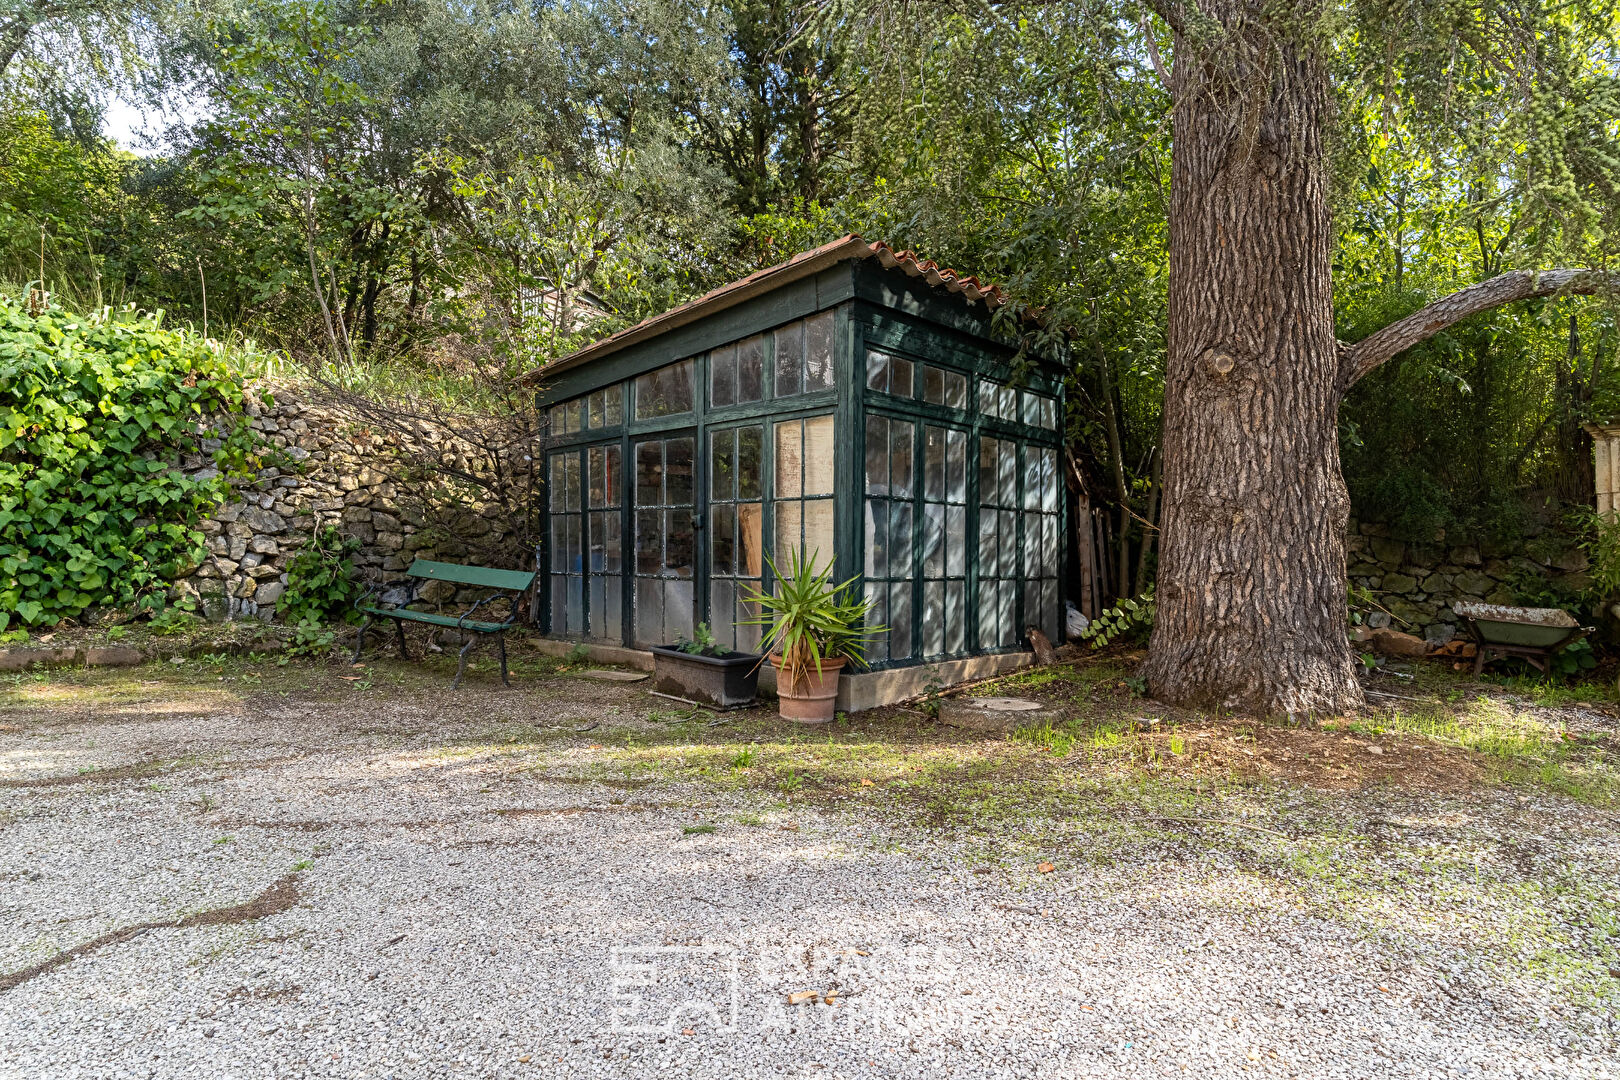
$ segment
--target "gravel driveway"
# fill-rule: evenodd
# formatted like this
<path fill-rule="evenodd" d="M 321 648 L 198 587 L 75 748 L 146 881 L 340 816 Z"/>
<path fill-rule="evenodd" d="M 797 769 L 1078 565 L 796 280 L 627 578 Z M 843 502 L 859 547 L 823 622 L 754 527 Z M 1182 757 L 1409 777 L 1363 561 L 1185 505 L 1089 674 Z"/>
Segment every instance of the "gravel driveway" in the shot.
<path fill-rule="evenodd" d="M 1135 860 L 1058 866 L 985 865 L 959 840 L 899 821 L 695 784 L 608 778 L 593 766 L 649 706 L 637 688 L 580 682 L 564 695 L 489 691 L 309 701 L 172 695 L 156 684 L 146 699 L 105 705 L 86 697 L 21 702 L 0 715 L 0 1077 L 701 1077 L 1616 1076 L 1614 995 L 1573 1002 L 1421 925 L 1379 933 L 1298 905 L 1223 859 L 1144 849 Z M 1546 822 L 1547 809 L 1503 793 L 1464 804 L 1465 827 L 1502 822 L 1612 875 L 1601 885 L 1613 917 L 1614 818 Z M 487 734 L 507 722 L 538 734 L 541 745 L 516 755 Z"/>

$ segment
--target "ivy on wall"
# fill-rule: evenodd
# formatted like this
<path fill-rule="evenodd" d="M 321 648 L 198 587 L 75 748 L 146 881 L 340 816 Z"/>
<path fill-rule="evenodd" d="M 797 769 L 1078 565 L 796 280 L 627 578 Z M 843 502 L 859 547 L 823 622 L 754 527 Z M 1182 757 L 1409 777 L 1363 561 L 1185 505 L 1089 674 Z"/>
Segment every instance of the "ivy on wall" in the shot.
<path fill-rule="evenodd" d="M 94 606 L 161 607 L 168 579 L 207 556 L 197 522 L 227 496 L 229 479 L 257 466 L 258 439 L 245 416 L 244 381 L 227 367 L 217 347 L 188 331 L 163 329 L 160 314 L 107 310 L 89 318 L 39 301 L 28 301 L 0 295 L 0 627 L 54 624 Z M 214 468 L 189 476 L 177 468 L 181 455 L 201 452 L 205 440 L 220 440 L 212 453 Z"/>

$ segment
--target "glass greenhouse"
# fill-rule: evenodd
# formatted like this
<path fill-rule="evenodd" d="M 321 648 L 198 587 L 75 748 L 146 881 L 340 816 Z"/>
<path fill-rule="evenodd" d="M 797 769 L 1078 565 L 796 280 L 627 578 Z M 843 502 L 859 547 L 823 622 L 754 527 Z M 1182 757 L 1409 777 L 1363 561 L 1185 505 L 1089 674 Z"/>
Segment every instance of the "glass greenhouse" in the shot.
<path fill-rule="evenodd" d="M 871 673 L 911 671 L 911 677 L 882 679 L 841 707 L 860 707 L 903 696 L 928 664 L 948 683 L 1018 666 L 1025 660 L 1024 628 L 1038 625 L 1056 642 L 1064 603 L 1064 503 L 1059 469 L 1062 369 L 1049 358 L 1023 356 L 990 326 L 992 311 L 1005 300 L 994 288 L 858 237 L 845 237 L 621 332 L 531 374 L 547 419 L 547 524 L 541 623 L 554 638 L 642 649 L 686 637 L 703 621 L 724 645 L 751 651 L 761 638 L 745 599 L 751 588 L 770 588 L 765 553 L 785 568 L 792 553 L 833 567 L 837 581 L 854 578 L 874 604 L 875 623 L 889 627 L 869 648 Z M 1001 656 L 1000 664 L 963 662 Z"/>

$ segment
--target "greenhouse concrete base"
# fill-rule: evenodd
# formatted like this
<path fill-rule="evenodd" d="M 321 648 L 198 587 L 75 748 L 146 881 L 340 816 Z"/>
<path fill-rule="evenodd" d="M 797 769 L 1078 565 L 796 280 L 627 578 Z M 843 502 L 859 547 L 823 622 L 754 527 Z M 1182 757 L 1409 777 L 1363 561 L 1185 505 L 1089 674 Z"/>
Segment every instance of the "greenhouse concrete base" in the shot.
<path fill-rule="evenodd" d="M 1034 656 L 1029 651 L 979 656 L 873 672 L 842 675 L 835 708 L 844 712 L 858 712 L 891 704 L 928 693 L 931 681 L 946 687 L 1007 674 L 1034 665 Z M 649 671 L 653 669 L 652 652 L 604 644 L 581 643 L 589 660 Z M 564 656 L 576 647 L 576 643 L 558 639 L 542 638 L 534 642 L 539 651 L 548 655 Z M 776 696 L 775 670 L 767 663 L 762 666 L 759 676 L 759 690 L 763 696 Z"/>

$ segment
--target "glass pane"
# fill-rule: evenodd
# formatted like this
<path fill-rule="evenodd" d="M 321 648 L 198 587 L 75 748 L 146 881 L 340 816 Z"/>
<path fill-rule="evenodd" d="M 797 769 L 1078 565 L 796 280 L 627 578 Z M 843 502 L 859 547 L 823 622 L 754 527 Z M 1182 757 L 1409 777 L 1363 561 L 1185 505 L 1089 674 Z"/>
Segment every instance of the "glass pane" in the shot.
<path fill-rule="evenodd" d="M 923 548 L 924 576 L 932 578 L 943 577 L 945 572 L 944 511 L 943 505 L 926 502 L 923 506 L 923 533 L 922 538 Z"/>
<path fill-rule="evenodd" d="M 1034 513 L 1025 513 L 1023 549 L 1024 561 L 1024 576 L 1032 578 L 1038 577 L 1040 562 L 1039 539 L 1041 532 L 1041 515 Z"/>
<path fill-rule="evenodd" d="M 913 442 L 915 434 L 915 424 L 897 421 L 890 421 L 890 477 L 891 493 L 895 495 L 907 495 L 913 493 Z"/>
<path fill-rule="evenodd" d="M 564 486 L 566 471 L 565 461 L 567 454 L 554 454 L 549 457 L 548 500 L 550 509 L 554 512 L 562 510 L 564 506 Z"/>
<path fill-rule="evenodd" d="M 564 429 L 567 434 L 575 434 L 581 430 L 582 422 L 582 402 L 579 398 L 564 404 Z"/>
<path fill-rule="evenodd" d="M 569 577 L 568 582 L 568 622 L 571 631 L 580 632 L 584 631 L 583 588 L 584 579 L 580 577 Z"/>
<path fill-rule="evenodd" d="M 998 404 L 997 415 L 1006 421 L 1015 421 L 1017 417 L 1017 391 L 1010 387 L 1000 386 L 998 390 Z"/>
<path fill-rule="evenodd" d="M 890 587 L 889 624 L 891 628 L 889 646 L 890 657 L 897 660 L 913 656 L 912 635 L 912 597 L 913 587 L 910 582 L 897 582 Z"/>
<path fill-rule="evenodd" d="M 652 578 L 637 578 L 635 586 L 635 639 L 642 644 L 668 644 L 663 638 L 663 602 L 662 581 Z"/>
<path fill-rule="evenodd" d="M 925 426 L 925 473 L 924 498 L 939 500 L 944 500 L 946 487 L 945 452 L 945 430 L 937 427 Z"/>
<path fill-rule="evenodd" d="M 965 644 L 965 611 L 963 602 L 965 583 L 957 580 L 945 582 L 945 652 L 953 654 L 962 652 Z"/>
<path fill-rule="evenodd" d="M 967 495 L 966 481 L 967 465 L 967 433 L 957 430 L 948 430 L 946 435 L 947 441 L 947 499 L 952 502 L 965 502 Z"/>
<path fill-rule="evenodd" d="M 1021 395 L 1021 423 L 1030 426 L 1038 426 L 1039 416 L 1039 408 L 1037 396 L 1025 390 Z"/>
<path fill-rule="evenodd" d="M 711 499 L 730 501 L 735 499 L 735 478 L 734 465 L 735 431 L 728 429 L 711 432 L 711 461 L 710 465 Z"/>
<path fill-rule="evenodd" d="M 662 503 L 663 445 L 660 441 L 647 441 L 636 444 L 636 491 L 635 500 L 638 505 L 657 505 Z"/>
<path fill-rule="evenodd" d="M 944 651 L 945 640 L 944 611 L 944 583 L 940 581 L 926 581 L 924 585 L 924 602 L 922 614 L 923 655 L 928 656 L 938 655 Z"/>
<path fill-rule="evenodd" d="M 590 636 L 603 637 L 603 626 L 605 602 L 605 578 L 597 575 L 588 579 L 587 589 L 589 614 L 587 632 Z"/>
<path fill-rule="evenodd" d="M 890 358 L 890 393 L 896 396 L 907 398 L 913 397 L 913 366 L 911 361 L 899 358 Z"/>
<path fill-rule="evenodd" d="M 619 573 L 623 570 L 621 525 L 621 517 L 617 512 L 593 515 L 597 522 L 592 527 L 601 538 L 601 548 L 603 555 L 602 571 L 609 573 Z"/>
<path fill-rule="evenodd" d="M 965 552 L 967 527 L 966 506 L 951 505 L 946 508 L 946 529 L 947 557 L 946 572 L 948 576 L 958 577 L 965 574 Z"/>
<path fill-rule="evenodd" d="M 1054 578 L 1042 582 L 1041 593 L 1041 614 L 1037 624 L 1042 625 L 1051 640 L 1058 641 L 1058 612 L 1060 607 L 1057 594 L 1057 583 Z"/>
<path fill-rule="evenodd" d="M 612 427 L 622 424 L 623 418 L 623 385 L 619 384 L 609 388 L 605 391 L 604 414 L 604 426 Z"/>
<path fill-rule="evenodd" d="M 998 622 L 1000 627 L 1000 645 L 1009 646 L 1017 644 L 1016 613 L 1016 583 L 1011 580 L 1006 580 L 1001 583 L 999 594 Z"/>
<path fill-rule="evenodd" d="M 548 411 L 548 426 L 549 434 L 553 437 L 558 437 L 564 434 L 563 406 L 559 404 L 551 407 Z"/>
<path fill-rule="evenodd" d="M 911 502 L 892 502 L 891 506 L 890 543 L 889 563 L 892 576 L 898 578 L 909 578 L 914 576 L 913 557 L 913 508 Z"/>
<path fill-rule="evenodd" d="M 888 562 L 888 533 L 889 515 L 888 504 L 885 500 L 868 499 L 865 506 L 867 543 L 865 562 L 865 573 L 868 578 L 885 578 L 889 577 Z"/>
<path fill-rule="evenodd" d="M 712 633 L 721 645 L 734 648 L 734 637 L 735 599 L 736 587 L 733 582 L 726 579 L 717 579 L 711 584 L 708 620 Z"/>
<path fill-rule="evenodd" d="M 1009 440 L 1001 440 L 998 445 L 999 471 L 999 494 L 998 505 L 1012 507 L 1017 505 L 1017 465 L 1016 444 Z"/>
<path fill-rule="evenodd" d="M 778 497 L 788 498 L 797 497 L 802 493 L 803 480 L 802 445 L 802 422 L 798 421 L 778 422 L 775 427 L 776 441 L 775 453 L 776 493 Z"/>
<path fill-rule="evenodd" d="M 945 404 L 954 408 L 963 409 L 967 408 L 967 379 L 965 375 L 955 372 L 945 372 Z"/>
<path fill-rule="evenodd" d="M 1058 426 L 1057 413 L 1057 400 L 1050 398 L 1042 398 L 1040 402 L 1040 426 L 1049 430 L 1057 430 Z"/>
<path fill-rule="evenodd" d="M 684 508 L 666 511 L 666 535 L 665 572 L 684 578 L 691 578 L 695 563 L 695 536 L 692 510 Z"/>
<path fill-rule="evenodd" d="M 1057 513 L 1058 507 L 1059 492 L 1056 465 L 1056 451 L 1049 448 L 1040 450 L 1041 460 L 1041 508 L 1048 513 Z"/>
<path fill-rule="evenodd" d="M 804 502 L 803 514 L 804 520 L 804 559 L 818 569 L 826 569 L 833 560 L 835 548 L 834 531 L 834 502 L 831 498 Z"/>
<path fill-rule="evenodd" d="M 572 518 L 568 515 L 554 515 L 551 519 L 551 549 L 553 573 L 567 573 L 577 569 L 570 566 L 568 560 L 568 523 Z"/>
<path fill-rule="evenodd" d="M 775 513 L 775 560 L 778 571 L 784 575 L 789 574 L 796 558 L 802 536 L 801 503 L 796 501 L 776 502 Z"/>
<path fill-rule="evenodd" d="M 945 402 L 944 373 L 941 369 L 931 366 L 925 366 L 923 374 L 923 400 L 930 403 L 943 405 Z"/>
<path fill-rule="evenodd" d="M 568 632 L 567 617 L 567 577 L 561 574 L 553 573 L 550 578 L 550 612 L 551 632 L 555 634 L 564 634 Z"/>
<path fill-rule="evenodd" d="M 693 407 L 693 361 L 688 359 L 643 375 L 636 380 L 636 419 L 645 419 L 690 412 Z"/>
<path fill-rule="evenodd" d="M 736 647 L 739 651 L 758 652 L 765 628 L 756 624 L 749 624 L 748 620 L 759 618 L 759 605 L 745 602 L 744 598 L 759 587 L 759 581 L 746 582 L 738 581 L 738 595 L 736 639 Z"/>
<path fill-rule="evenodd" d="M 981 505 L 996 505 L 998 491 L 997 452 L 996 448 L 997 440 L 981 436 L 979 460 L 979 495 Z"/>
<path fill-rule="evenodd" d="M 803 490 L 805 495 L 831 494 L 834 489 L 835 457 L 836 451 L 834 439 L 834 419 L 830 414 L 804 420 L 804 471 Z"/>
<path fill-rule="evenodd" d="M 736 347 L 737 381 L 736 402 L 741 403 L 757 401 L 762 399 L 764 339 L 762 334 L 741 341 Z"/>
<path fill-rule="evenodd" d="M 996 516 L 994 511 L 980 514 L 978 562 L 981 579 L 998 577 L 1001 572 L 996 527 Z"/>
<path fill-rule="evenodd" d="M 689 580 L 671 580 L 664 583 L 664 642 L 669 643 L 681 637 L 690 637 L 695 626 L 694 611 L 694 583 Z"/>
<path fill-rule="evenodd" d="M 775 396 L 780 397 L 794 396 L 802 392 L 803 382 L 803 324 L 797 322 L 777 330 L 774 335 L 775 355 Z"/>
<path fill-rule="evenodd" d="M 869 628 L 888 624 L 887 608 L 888 586 L 885 582 L 869 582 L 865 584 L 864 595 L 870 606 L 866 619 L 866 624 Z M 888 658 L 887 643 L 888 634 L 884 633 L 869 639 L 866 651 L 868 661 L 874 663 Z"/>
<path fill-rule="evenodd" d="M 591 393 L 587 399 L 587 408 L 586 421 L 589 428 L 596 429 L 604 426 L 605 418 L 605 394 L 601 390 Z"/>
<path fill-rule="evenodd" d="M 666 440 L 665 500 L 668 505 L 690 505 L 693 500 L 694 483 L 693 454 L 694 442 L 691 436 Z"/>
<path fill-rule="evenodd" d="M 710 402 L 712 406 L 726 406 L 735 403 L 737 390 L 736 349 L 734 344 L 711 351 L 709 358 L 710 382 Z"/>
<path fill-rule="evenodd" d="M 605 462 L 605 447 L 591 447 L 587 452 L 587 475 L 588 505 L 594 509 L 607 505 L 607 496 Z"/>
<path fill-rule="evenodd" d="M 740 503 L 736 508 L 737 522 L 737 568 L 740 575 L 759 579 L 763 571 L 762 503 Z"/>
<path fill-rule="evenodd" d="M 811 317 L 805 321 L 805 391 L 810 392 L 832 388 L 834 379 L 834 335 L 835 319 L 833 311 L 826 311 Z"/>
<path fill-rule="evenodd" d="M 980 579 L 980 602 L 978 606 L 978 632 L 980 649 L 990 649 L 999 645 L 998 627 L 996 622 L 998 581 Z"/>
<path fill-rule="evenodd" d="M 865 452 L 865 488 L 868 493 L 887 494 L 889 490 L 888 478 L 889 464 L 888 442 L 889 436 L 889 422 L 885 417 L 868 415 Z"/>
<path fill-rule="evenodd" d="M 742 499 L 758 499 L 761 495 L 762 429 L 759 425 L 738 429 L 738 479 L 737 496 Z"/>
<path fill-rule="evenodd" d="M 613 576 L 604 578 L 605 586 L 605 601 L 601 611 L 604 617 L 601 622 L 604 637 L 610 640 L 623 641 L 623 583 L 620 577 Z"/>
<path fill-rule="evenodd" d="M 733 504 L 712 504 L 710 515 L 710 533 L 711 567 L 715 574 L 734 575 L 736 513 Z"/>
<path fill-rule="evenodd" d="M 663 516 L 660 510 L 639 510 L 636 514 L 636 573 L 649 575 L 659 573 L 663 566 Z"/>
<path fill-rule="evenodd" d="M 868 350 L 867 355 L 867 385 L 869 389 L 882 392 L 888 392 L 889 374 L 888 357 L 882 353 Z"/>

